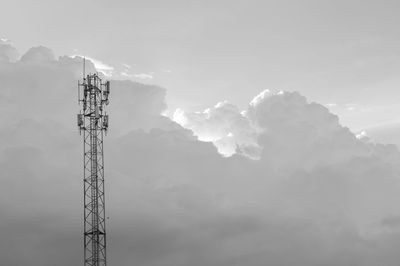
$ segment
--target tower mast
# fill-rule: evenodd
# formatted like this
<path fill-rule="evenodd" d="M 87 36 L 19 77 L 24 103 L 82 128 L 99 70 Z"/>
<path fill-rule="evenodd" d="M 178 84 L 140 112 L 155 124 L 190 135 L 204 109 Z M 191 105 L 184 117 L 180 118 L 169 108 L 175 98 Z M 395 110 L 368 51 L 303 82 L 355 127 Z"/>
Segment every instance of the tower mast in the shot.
<path fill-rule="evenodd" d="M 105 107 L 109 102 L 110 84 L 109 80 L 103 83 L 100 77 L 96 73 L 85 76 L 84 74 L 82 83 L 78 82 L 78 101 L 82 104 L 82 108 L 77 116 L 77 123 L 81 133 L 83 131 L 83 159 L 84 175 L 83 179 L 84 187 L 84 266 L 106 266 L 106 233 L 105 214 L 104 165 L 103 142 L 103 136 L 108 128 L 108 116 L 105 111 Z"/>

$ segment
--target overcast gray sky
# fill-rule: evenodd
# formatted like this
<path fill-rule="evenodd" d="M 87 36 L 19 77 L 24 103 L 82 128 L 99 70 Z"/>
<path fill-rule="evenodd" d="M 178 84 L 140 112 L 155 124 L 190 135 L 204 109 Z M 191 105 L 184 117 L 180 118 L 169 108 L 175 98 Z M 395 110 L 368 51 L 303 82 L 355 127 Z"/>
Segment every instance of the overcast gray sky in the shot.
<path fill-rule="evenodd" d="M 83 256 L 82 236 L 82 139 L 76 127 L 77 99 L 77 81 L 81 78 L 82 58 L 71 55 L 87 56 L 87 71 L 100 71 L 111 81 L 111 96 L 107 111 L 110 116 L 110 128 L 105 140 L 105 168 L 109 265 L 172 266 L 398 266 L 400 259 L 400 153 L 397 147 L 380 143 L 400 143 L 398 73 L 399 43 L 398 24 L 399 4 L 393 1 L 60 1 L 2 1 L 1 5 L 0 33 L 0 266 L 60 266 L 81 265 Z M 379 133 L 380 141 L 373 141 L 364 134 L 352 133 L 364 128 Z"/>
<path fill-rule="evenodd" d="M 265 89 L 295 90 L 323 104 L 330 104 L 332 111 L 339 114 L 343 122 L 354 130 L 398 120 L 394 113 L 400 110 L 398 103 L 400 81 L 398 76 L 400 52 L 399 15 L 400 5 L 399 1 L 323 0 L 285 1 L 127 1 L 123 0 L 107 1 L 70 0 L 66 1 L 42 1 L 2 0 L 3 10 L 0 20 L 0 31 L 3 36 L 12 40 L 21 53 L 33 46 L 44 45 L 52 48 L 57 55 L 72 54 L 81 54 L 93 57 L 115 68 L 115 73 L 126 72 L 122 64 L 131 65 L 129 74 L 146 74 L 131 78 L 144 82 L 158 84 L 168 89 L 167 102 L 172 111 L 178 107 L 192 110 L 203 109 L 222 100 L 227 100 L 243 108 L 253 96 Z"/>

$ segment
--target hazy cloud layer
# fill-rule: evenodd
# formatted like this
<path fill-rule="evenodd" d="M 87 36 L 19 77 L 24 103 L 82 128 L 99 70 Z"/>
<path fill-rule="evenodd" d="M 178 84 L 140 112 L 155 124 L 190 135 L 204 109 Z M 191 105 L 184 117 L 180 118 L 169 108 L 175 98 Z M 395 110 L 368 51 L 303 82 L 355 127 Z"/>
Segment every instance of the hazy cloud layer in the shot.
<path fill-rule="evenodd" d="M 244 113 L 234 105 L 223 102 L 201 113 L 176 112 L 185 128 L 159 114 L 166 108 L 164 88 L 127 81 L 113 81 L 109 109 L 111 128 L 105 144 L 108 227 L 109 263 L 119 265 L 189 265 L 193 266 L 218 265 L 332 266 L 349 265 L 355 266 L 398 265 L 400 199 L 399 166 L 400 154 L 395 146 L 374 144 L 358 139 L 321 105 L 308 102 L 305 97 L 295 92 L 273 93 L 266 91 L 254 98 Z M 53 57 L 50 49 L 40 47 L 29 51 L 19 59 L 0 61 L 0 99 L 1 103 L 0 150 L 1 179 L 0 194 L 0 256 L 4 265 L 30 265 L 34 266 L 75 265 L 82 263 L 82 144 L 76 128 L 75 113 L 78 112 L 76 86 L 82 71 L 79 58 Z M 218 151 L 231 155 L 224 158 Z"/>

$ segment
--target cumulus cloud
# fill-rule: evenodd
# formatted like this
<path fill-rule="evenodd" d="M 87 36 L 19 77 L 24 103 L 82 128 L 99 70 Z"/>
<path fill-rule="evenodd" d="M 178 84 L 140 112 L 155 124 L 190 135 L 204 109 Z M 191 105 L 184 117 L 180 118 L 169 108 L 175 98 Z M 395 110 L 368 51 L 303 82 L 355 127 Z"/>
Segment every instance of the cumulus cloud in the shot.
<path fill-rule="evenodd" d="M 213 142 L 218 149 L 220 153 L 226 156 L 230 156 L 236 153 L 237 149 L 244 152 L 251 157 L 257 157 L 260 152 L 260 148 L 257 142 L 257 130 L 251 121 L 241 114 L 240 110 L 234 105 L 226 101 L 218 103 L 213 107 L 200 112 L 185 113 L 184 111 L 180 109 L 176 110 L 173 116 L 174 121 L 186 128 L 192 130 L 199 140 Z"/>
<path fill-rule="evenodd" d="M 17 50 L 13 47 L 11 42 L 7 39 L 5 38 L 1 38 L 0 41 L 0 62 L 4 61 L 7 62 L 11 61 L 14 62 L 18 59 L 19 55 Z"/>
<path fill-rule="evenodd" d="M 72 110 L 78 110 L 77 89 L 77 81 L 82 78 L 82 66 L 83 58 L 78 56 L 62 56 L 55 60 L 54 54 L 49 48 L 41 47 L 30 48 L 17 62 L 4 62 L 1 66 L 0 76 L 3 85 L 0 94 L 0 107 L 3 124 L 15 123 L 17 119 L 33 118 L 38 120 L 51 119 L 56 120 L 68 127 L 75 124 L 75 117 L 70 115 Z M 164 117 L 160 117 L 160 113 L 166 108 L 165 97 L 165 89 L 154 85 L 146 85 L 128 80 L 124 81 L 112 80 L 113 104 L 109 109 L 117 115 L 110 122 L 114 124 L 115 133 L 127 132 L 132 129 L 145 128 L 157 123 L 167 124 Z M 98 66 L 90 59 L 86 59 L 86 73 L 99 71 Z"/>
<path fill-rule="evenodd" d="M 46 47 L 42 46 L 37 46 L 39 47 L 33 47 L 28 50 L 21 58 L 20 61 L 25 63 L 30 62 L 48 62 L 55 61 L 55 56 L 52 50 Z"/>
<path fill-rule="evenodd" d="M 166 90 L 160 87 L 125 81 L 112 81 L 109 110 L 112 128 L 105 140 L 107 213 L 109 263 L 121 265 L 238 265 L 272 265 L 393 266 L 398 264 L 400 235 L 398 225 L 400 193 L 399 180 L 399 152 L 394 145 L 373 144 L 360 140 L 338 122 L 338 118 L 321 105 L 309 102 L 297 92 L 261 92 L 243 112 L 226 101 L 198 113 L 176 111 L 174 118 L 179 124 L 161 115 L 166 108 L 165 98 Z M 0 192 L 0 256 L 4 265 L 77 265 L 82 261 L 81 140 L 75 126 L 77 79 L 81 77 L 82 67 L 80 58 L 61 57 L 53 60 L 47 49 L 39 49 L 27 60 L 8 61 L 0 63 L 0 94 L 2 123 L 0 127 L 0 166 L 2 170 Z"/>
<path fill-rule="evenodd" d="M 340 125 L 338 117 L 330 113 L 328 109 L 322 105 L 308 102 L 305 97 L 296 92 L 286 92 L 282 91 L 274 92 L 265 90 L 251 100 L 246 110 L 240 111 L 235 105 L 224 102 L 219 103 L 215 106 L 200 112 L 187 113 L 179 109 L 174 113 L 174 121 L 186 128 L 191 129 L 200 140 L 213 142 L 220 152 L 226 156 L 230 156 L 236 153 L 255 159 L 265 158 L 274 165 L 314 165 L 322 161 L 336 162 L 338 160 L 345 160 L 352 156 L 370 153 L 370 147 L 358 141 L 354 135 L 346 128 Z"/>
<path fill-rule="evenodd" d="M 275 165 L 289 165 L 293 167 L 311 167 L 321 163 L 334 163 L 348 160 L 354 156 L 361 156 L 370 154 L 372 146 L 359 141 L 349 129 L 340 125 L 338 117 L 329 112 L 327 108 L 317 103 L 307 101 L 305 97 L 296 92 L 283 92 L 273 93 L 269 92 L 260 94 L 250 104 L 248 111 L 248 117 L 264 130 L 258 140 L 260 145 L 264 147 L 262 157 L 271 161 Z"/>

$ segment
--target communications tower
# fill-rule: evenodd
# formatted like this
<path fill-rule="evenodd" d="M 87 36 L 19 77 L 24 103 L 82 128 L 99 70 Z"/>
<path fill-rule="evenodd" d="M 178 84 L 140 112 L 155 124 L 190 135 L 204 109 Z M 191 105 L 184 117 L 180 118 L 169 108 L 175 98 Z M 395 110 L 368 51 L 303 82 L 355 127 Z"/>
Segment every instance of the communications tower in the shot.
<path fill-rule="evenodd" d="M 84 184 L 84 266 L 106 266 L 106 239 L 104 173 L 103 140 L 103 136 L 108 128 L 108 116 L 105 111 L 105 107 L 109 104 L 110 82 L 108 81 L 102 82 L 101 78 L 96 74 L 90 74 L 85 77 L 84 73 L 82 83 L 78 82 L 78 103 L 82 104 L 82 108 L 77 116 L 77 122 L 80 132 L 83 132 L 83 159 L 84 174 L 83 178 Z"/>

